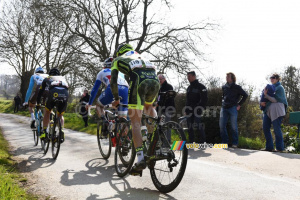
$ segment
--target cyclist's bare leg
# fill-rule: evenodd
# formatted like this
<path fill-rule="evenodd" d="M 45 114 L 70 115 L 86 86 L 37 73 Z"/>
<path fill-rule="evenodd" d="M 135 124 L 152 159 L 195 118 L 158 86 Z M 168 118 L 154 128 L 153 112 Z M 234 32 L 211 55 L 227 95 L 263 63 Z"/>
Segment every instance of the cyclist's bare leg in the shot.
<path fill-rule="evenodd" d="M 155 109 L 152 105 L 153 104 L 144 104 L 144 112 L 145 114 L 150 116 L 152 117 L 156 117 L 157 115 L 157 113 Z M 154 127 L 154 125 L 150 125 L 146 123 L 147 129 L 149 133 L 153 133 Z"/>
<path fill-rule="evenodd" d="M 30 113 L 33 113 L 34 112 L 34 108 L 36 104 L 32 104 L 30 101 L 29 104 L 28 109 Z"/>
<path fill-rule="evenodd" d="M 63 129 L 64 125 L 64 119 L 63 114 L 58 114 L 58 117 L 61 117 L 61 126 Z"/>
<path fill-rule="evenodd" d="M 29 102 L 28 107 L 29 112 L 31 116 L 31 119 L 34 120 L 35 120 L 34 113 L 34 108 L 36 104 L 31 104 L 33 103 Z"/>
<path fill-rule="evenodd" d="M 97 104 L 96 107 L 96 111 L 99 118 L 103 115 L 104 115 L 104 112 L 103 105 L 101 105 Z"/>
<path fill-rule="evenodd" d="M 132 131 L 133 137 L 134 145 L 137 149 L 137 147 L 141 147 L 142 145 L 141 127 L 141 122 L 142 110 L 133 109 L 129 109 L 128 112 L 128 113 L 130 117 L 132 127 Z"/>
<path fill-rule="evenodd" d="M 50 121 L 50 113 L 52 112 L 47 109 L 46 108 L 44 112 L 43 125 L 44 129 L 46 129 L 47 128 Z"/>

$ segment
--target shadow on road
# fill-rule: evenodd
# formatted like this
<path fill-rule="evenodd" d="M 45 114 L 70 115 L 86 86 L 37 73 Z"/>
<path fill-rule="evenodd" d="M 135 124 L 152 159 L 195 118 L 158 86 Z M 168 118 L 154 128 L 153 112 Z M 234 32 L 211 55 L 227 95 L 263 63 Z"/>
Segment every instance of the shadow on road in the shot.
<path fill-rule="evenodd" d="M 23 161 L 18 162 L 18 168 L 19 168 L 21 172 L 31 172 L 41 168 L 45 168 L 49 167 L 55 163 L 55 162 L 56 161 L 51 158 L 44 158 L 44 156 L 45 156 L 40 148 L 37 149 L 36 147 L 29 148 L 27 147 L 21 147 L 11 152 L 15 156 L 25 155 L 30 156 L 25 160 L 21 160 Z"/>
<path fill-rule="evenodd" d="M 207 153 L 203 150 L 199 150 L 195 151 L 196 150 L 189 149 L 188 152 L 188 159 L 197 159 L 201 157 L 208 157 L 212 155 L 211 153 Z"/>
<path fill-rule="evenodd" d="M 286 158 L 291 159 L 295 159 L 300 160 L 300 154 L 285 153 L 277 152 L 272 152 L 272 154 Z"/>
<path fill-rule="evenodd" d="M 114 176 L 109 182 L 109 183 L 114 190 L 118 193 L 111 197 L 103 198 L 96 198 L 100 196 L 96 194 L 91 194 L 86 200 L 110 199 L 117 199 L 115 198 L 122 199 L 151 199 L 177 199 L 172 196 L 168 194 L 163 194 L 156 190 L 152 190 L 146 187 L 142 188 L 132 188 L 129 183 L 125 178 L 121 178 Z M 119 180 L 123 180 L 120 183 Z"/>
<path fill-rule="evenodd" d="M 85 164 L 87 170 L 76 171 L 67 169 L 67 170 L 62 171 L 63 175 L 62 174 L 60 183 L 66 186 L 77 185 L 99 184 L 109 181 L 113 175 L 114 171 L 114 166 L 107 166 L 109 160 L 105 160 L 101 158 L 97 158 L 89 161 Z"/>

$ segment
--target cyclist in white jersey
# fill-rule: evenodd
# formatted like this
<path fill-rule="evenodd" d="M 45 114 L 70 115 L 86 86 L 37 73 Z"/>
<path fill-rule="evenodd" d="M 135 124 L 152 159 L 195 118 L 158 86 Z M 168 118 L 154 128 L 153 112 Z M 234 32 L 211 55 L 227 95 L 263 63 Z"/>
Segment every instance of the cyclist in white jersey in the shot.
<path fill-rule="evenodd" d="M 91 92 L 91 96 L 88 104 L 86 105 L 86 109 L 88 109 L 92 104 L 95 98 L 99 88 L 102 82 L 104 84 L 106 89 L 105 90 L 100 96 L 97 101 L 96 106 L 96 110 L 99 117 L 100 117 L 104 114 L 103 107 L 105 105 L 110 104 L 113 100 L 113 96 L 110 88 L 111 66 L 113 60 L 114 59 L 110 57 L 105 60 L 103 64 L 104 65 L 104 69 L 99 72 L 96 79 L 94 86 Z M 119 75 L 117 83 L 118 83 L 118 86 L 119 94 L 122 98 L 121 103 L 127 105 L 128 103 L 128 90 L 129 86 L 127 82 L 124 77 L 124 74 L 121 74 L 121 76 Z M 126 117 L 128 109 L 120 106 L 118 109 L 118 115 L 121 117 Z"/>
<path fill-rule="evenodd" d="M 44 74 L 44 71 L 42 67 L 39 67 L 35 69 L 35 74 L 31 76 L 29 86 L 26 95 L 25 100 L 23 106 L 28 105 L 28 101 L 29 103 L 29 111 L 31 115 L 31 128 L 36 128 L 35 123 L 34 110 L 35 104 L 36 106 L 37 97 L 40 87 L 44 79 L 45 78 L 49 75 L 48 74 Z M 42 96 L 46 97 L 46 93 Z M 44 99 L 45 101 L 45 98 Z"/>

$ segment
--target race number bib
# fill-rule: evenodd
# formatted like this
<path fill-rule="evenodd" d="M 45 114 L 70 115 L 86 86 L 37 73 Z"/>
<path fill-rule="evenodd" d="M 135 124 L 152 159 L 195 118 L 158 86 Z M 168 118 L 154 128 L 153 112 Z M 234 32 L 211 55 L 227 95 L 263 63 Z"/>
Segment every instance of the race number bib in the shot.
<path fill-rule="evenodd" d="M 143 65 L 142 60 L 138 59 L 134 60 L 132 60 L 129 64 L 132 70 L 136 68 L 143 68 Z M 146 60 L 144 60 L 145 66 L 147 68 L 151 68 L 155 69 L 155 67 L 150 61 Z"/>

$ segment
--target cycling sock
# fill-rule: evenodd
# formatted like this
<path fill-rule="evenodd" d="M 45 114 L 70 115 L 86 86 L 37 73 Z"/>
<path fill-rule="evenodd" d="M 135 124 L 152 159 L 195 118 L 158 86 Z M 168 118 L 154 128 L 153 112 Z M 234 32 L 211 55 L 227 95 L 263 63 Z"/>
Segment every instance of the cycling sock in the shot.
<path fill-rule="evenodd" d="M 139 147 L 137 148 L 136 149 L 136 150 L 137 160 L 138 158 L 137 162 L 139 162 L 144 159 L 143 151 L 143 147 Z"/>
<path fill-rule="evenodd" d="M 34 120 L 35 120 L 34 113 L 31 113 L 31 119 Z"/>

